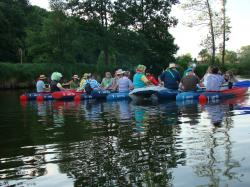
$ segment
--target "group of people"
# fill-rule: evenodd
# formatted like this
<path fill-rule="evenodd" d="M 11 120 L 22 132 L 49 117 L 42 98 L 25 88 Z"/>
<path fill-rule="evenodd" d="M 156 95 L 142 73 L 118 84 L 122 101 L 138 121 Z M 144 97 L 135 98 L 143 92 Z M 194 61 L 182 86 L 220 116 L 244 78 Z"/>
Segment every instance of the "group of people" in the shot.
<path fill-rule="evenodd" d="M 150 71 L 146 70 L 146 66 L 142 65 L 138 65 L 135 71 L 133 78 L 133 83 L 130 79 L 130 72 L 118 69 L 115 73 L 113 78 L 110 72 L 106 72 L 104 77 L 100 84 L 91 73 L 84 73 L 81 79 L 79 79 L 78 75 L 73 75 L 71 80 L 65 83 L 61 83 L 62 77 L 63 77 L 61 73 L 57 72 L 52 73 L 49 84 L 45 84 L 47 77 L 44 75 L 40 75 L 36 85 L 37 92 L 48 92 L 63 91 L 68 90 L 64 87 L 67 87 L 72 90 L 83 91 L 90 93 L 95 90 L 105 90 L 121 92 L 121 93 L 128 92 L 134 89 L 141 88 L 153 85 L 158 86 L 163 86 L 166 88 L 173 90 L 192 91 L 196 91 L 200 87 L 205 87 L 209 91 L 219 91 L 224 83 L 228 82 L 228 87 L 231 88 L 233 83 L 237 81 L 231 71 L 227 71 L 224 75 L 221 74 L 218 67 L 214 66 L 209 68 L 204 76 L 200 81 L 199 77 L 195 73 L 196 64 L 191 64 L 188 68 L 184 73 L 182 77 L 178 71 L 175 63 L 170 63 L 168 68 L 162 72 L 158 79 L 153 76 Z"/>

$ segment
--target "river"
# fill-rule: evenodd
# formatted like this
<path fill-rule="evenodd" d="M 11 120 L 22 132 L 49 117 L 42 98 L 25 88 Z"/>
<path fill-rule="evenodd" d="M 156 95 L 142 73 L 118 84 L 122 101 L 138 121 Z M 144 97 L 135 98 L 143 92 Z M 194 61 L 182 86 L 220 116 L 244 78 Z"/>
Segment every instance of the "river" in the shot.
<path fill-rule="evenodd" d="M 19 98 L 21 91 L 0 91 L 0 186 L 44 186 L 48 187 L 95 186 L 223 186 L 250 186 L 250 127 L 249 123 L 250 115 L 250 101 L 248 96 L 205 105 L 194 103 L 161 102 L 157 103 L 146 102 L 142 103 L 135 103 L 127 101 L 112 102 L 96 101 L 69 102 L 57 101 L 48 101 L 40 102 L 32 101 L 20 103 Z"/>

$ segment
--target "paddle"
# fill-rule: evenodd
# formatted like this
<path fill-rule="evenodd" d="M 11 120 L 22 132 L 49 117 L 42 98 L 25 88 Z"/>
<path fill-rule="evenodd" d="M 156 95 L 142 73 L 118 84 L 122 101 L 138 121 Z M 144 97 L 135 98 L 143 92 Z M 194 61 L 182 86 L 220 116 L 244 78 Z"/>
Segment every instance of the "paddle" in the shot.
<path fill-rule="evenodd" d="M 241 81 L 234 83 L 234 86 L 237 87 L 250 87 L 250 81 L 248 80 L 244 80 L 246 81 Z"/>

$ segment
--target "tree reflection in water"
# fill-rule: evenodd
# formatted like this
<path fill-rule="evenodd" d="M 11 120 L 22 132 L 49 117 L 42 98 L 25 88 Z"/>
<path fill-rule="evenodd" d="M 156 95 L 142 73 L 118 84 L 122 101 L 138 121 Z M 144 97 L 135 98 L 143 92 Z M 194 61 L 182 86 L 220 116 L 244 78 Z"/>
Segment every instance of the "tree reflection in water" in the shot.
<path fill-rule="evenodd" d="M 165 125 L 156 121 L 165 112 L 165 118 L 169 117 L 163 109 L 161 112 L 159 106 L 145 106 L 131 105 L 127 102 L 99 103 L 90 103 L 83 102 L 81 108 L 84 109 L 83 116 L 85 120 L 91 121 L 92 128 L 102 129 L 98 134 L 92 134 L 95 135 L 87 140 L 68 144 L 66 148 L 62 150 L 61 156 L 61 160 L 66 160 L 68 161 L 59 163 L 62 172 L 68 173 L 71 176 L 76 179 L 75 186 L 83 185 L 81 186 L 90 185 L 94 186 L 111 185 L 146 185 L 158 184 L 164 186 L 170 186 L 172 181 L 172 173 L 171 168 L 175 167 L 179 164 L 183 164 L 183 160 L 185 157 L 185 152 L 176 145 L 178 142 L 177 136 L 180 129 L 177 121 L 178 117 L 176 111 L 172 111 L 171 116 L 174 112 L 176 121 L 169 125 Z M 90 104 L 94 105 L 98 106 L 90 106 Z M 177 110 L 176 106 L 173 110 Z"/>
<path fill-rule="evenodd" d="M 230 135 L 230 131 L 233 127 L 232 118 L 231 119 L 233 106 L 232 104 L 215 103 L 217 104 L 207 104 L 205 107 L 205 111 L 208 112 L 208 116 L 210 119 L 213 126 L 210 133 L 208 135 L 202 134 L 204 135 L 203 139 L 205 143 L 201 149 L 205 149 L 202 155 L 202 161 L 197 164 L 193 166 L 195 174 L 200 177 L 205 177 L 209 178 L 207 186 L 226 186 L 230 184 L 229 180 L 240 180 L 240 173 L 234 171 L 235 168 L 240 167 L 239 161 L 234 159 L 232 151 L 233 145 Z"/>
<path fill-rule="evenodd" d="M 193 173 L 199 178 L 203 179 L 204 186 L 221 186 L 227 180 L 239 180 L 239 174 L 235 173 L 234 169 L 240 166 L 240 162 L 234 159 L 232 151 L 233 144 L 230 135 L 230 131 L 234 125 L 231 116 L 234 115 L 232 110 L 234 105 L 230 103 L 209 104 L 204 106 L 201 106 L 194 102 L 182 103 L 170 102 L 154 104 L 150 103 L 132 104 L 127 101 L 115 102 L 98 102 L 93 100 L 91 101 L 83 101 L 79 103 L 73 102 L 46 102 L 37 104 L 37 110 L 38 122 L 44 125 L 38 126 L 31 126 L 30 130 L 31 134 L 30 137 L 35 144 L 47 145 L 55 142 L 58 143 L 54 157 L 50 161 L 58 164 L 61 173 L 67 173 L 67 175 L 75 180 L 75 186 L 138 186 L 149 185 L 170 186 L 174 185 L 175 169 L 181 170 L 182 166 L 187 166 L 193 169 Z M 222 123 L 220 128 L 207 123 L 208 117 L 212 124 L 214 121 Z"/>

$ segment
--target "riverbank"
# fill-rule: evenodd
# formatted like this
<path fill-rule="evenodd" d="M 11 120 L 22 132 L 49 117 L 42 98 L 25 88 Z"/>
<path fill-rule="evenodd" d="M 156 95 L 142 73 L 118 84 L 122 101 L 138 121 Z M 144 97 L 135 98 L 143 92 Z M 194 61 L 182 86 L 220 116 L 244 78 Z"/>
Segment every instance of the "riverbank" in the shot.
<path fill-rule="evenodd" d="M 65 63 L 61 64 L 55 63 L 54 64 L 50 63 L 27 63 L 23 64 L 7 63 L 0 63 L 0 89 L 33 88 L 34 88 L 37 77 L 41 74 L 45 74 L 48 78 L 52 72 L 57 71 L 62 73 L 66 81 L 70 79 L 73 74 L 82 75 L 86 72 L 90 72 L 96 74 L 100 79 L 101 75 L 97 71 L 96 65 L 92 64 Z M 229 64 L 221 68 L 224 72 L 229 69 L 233 70 L 237 74 L 243 75 L 247 72 L 240 70 L 240 66 L 236 65 Z M 196 72 L 199 77 L 202 77 L 205 73 L 207 69 L 208 65 L 206 64 L 198 64 L 197 69 L 196 67 Z M 184 67 L 180 67 L 180 74 L 186 69 Z"/>
<path fill-rule="evenodd" d="M 96 72 L 96 69 L 94 65 L 84 64 L 52 64 L 46 63 L 32 64 L 26 63 L 28 64 L 22 64 L 4 63 L 0 63 L 0 89 L 24 88 L 30 88 L 34 87 L 36 81 L 38 76 L 41 74 L 47 75 L 45 76 L 49 77 L 50 76 L 52 72 L 57 71 L 62 73 L 66 79 L 70 79 L 70 78 L 73 74 L 77 74 L 80 76 L 85 72 Z"/>

